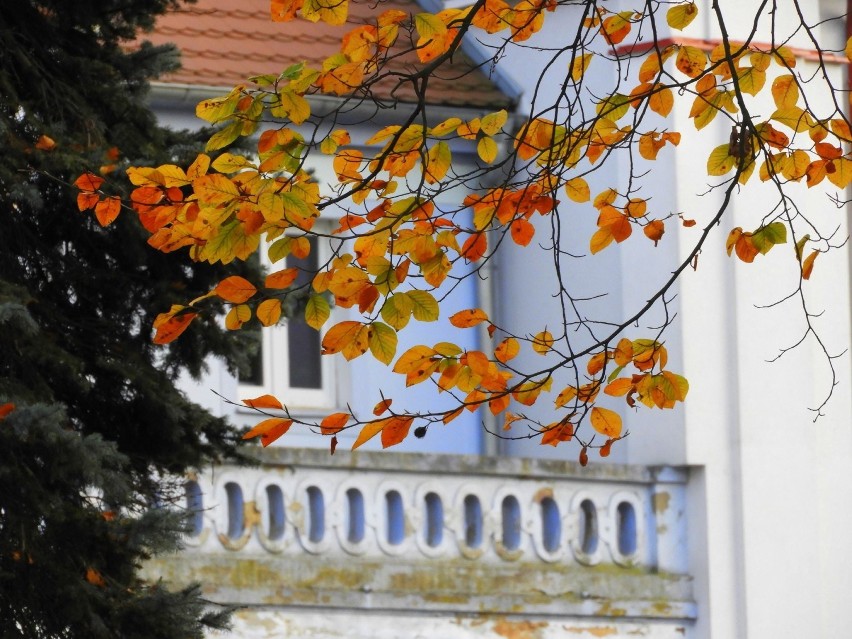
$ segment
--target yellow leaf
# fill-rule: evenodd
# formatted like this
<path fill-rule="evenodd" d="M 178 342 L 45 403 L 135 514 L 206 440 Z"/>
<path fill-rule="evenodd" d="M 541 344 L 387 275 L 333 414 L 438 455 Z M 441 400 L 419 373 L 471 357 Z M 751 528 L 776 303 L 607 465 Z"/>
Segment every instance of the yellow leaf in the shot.
<path fill-rule="evenodd" d="M 592 53 L 586 53 L 575 57 L 571 65 L 570 74 L 572 81 L 579 82 L 582 78 L 588 68 L 593 55 Z"/>
<path fill-rule="evenodd" d="M 352 446 L 352 450 L 355 450 L 374 437 L 382 430 L 391 418 L 388 418 L 371 422 L 364 425 Z"/>
<path fill-rule="evenodd" d="M 433 184 L 443 179 L 446 175 L 452 160 L 452 155 L 449 145 L 444 141 L 439 141 L 431 147 L 428 151 L 424 177 L 427 183 Z"/>
<path fill-rule="evenodd" d="M 593 407 L 591 411 L 590 420 L 592 426 L 596 431 L 609 438 L 620 438 L 622 430 L 622 421 L 618 413 L 608 409 L 597 407 Z"/>
<path fill-rule="evenodd" d="M 778 110 L 784 110 L 795 106 L 799 98 L 799 90 L 795 78 L 791 73 L 777 77 L 773 82 L 771 91 Z"/>
<path fill-rule="evenodd" d="M 689 77 L 694 78 L 700 76 L 706 67 L 707 59 L 706 53 L 697 47 L 689 46 L 682 46 L 678 52 L 676 60 L 676 67 L 683 73 Z"/>
<path fill-rule="evenodd" d="M 611 244 L 614 239 L 611 226 L 605 226 L 598 229 L 592 236 L 590 240 L 590 250 L 592 254 L 596 254 Z"/>
<path fill-rule="evenodd" d="M 288 87 L 279 92 L 278 97 L 280 104 L 275 107 L 271 112 L 277 117 L 286 117 L 296 124 L 301 124 L 310 117 L 311 111 L 309 103 L 303 96 L 299 95 Z"/>
<path fill-rule="evenodd" d="M 565 187 L 566 195 L 572 200 L 581 204 L 590 200 L 590 189 L 586 181 L 581 177 L 576 177 L 566 182 Z"/>
<path fill-rule="evenodd" d="M 730 145 L 727 143 L 716 147 L 711 153 L 707 162 L 707 169 L 708 175 L 715 176 L 722 176 L 729 172 L 736 164 L 736 158 L 730 154 Z"/>
<path fill-rule="evenodd" d="M 488 136 L 495 136 L 502 128 L 508 118 L 508 114 L 506 109 L 483 116 L 480 120 L 480 130 Z"/>
<path fill-rule="evenodd" d="M 281 304 L 280 300 L 274 298 L 265 300 L 259 304 L 256 313 L 258 319 L 263 326 L 273 326 L 279 322 L 281 315 Z"/>
<path fill-rule="evenodd" d="M 848 37 L 844 50 L 844 52 L 848 60 L 852 61 L 852 37 L 850 37 L 849 39 Z"/>
<path fill-rule="evenodd" d="M 681 30 L 685 28 L 694 20 L 698 13 L 698 9 L 693 1 L 687 3 L 678 5 L 671 8 L 667 11 L 666 18 L 668 25 L 673 29 Z"/>
<path fill-rule="evenodd" d="M 251 319 L 251 310 L 249 306 L 244 304 L 239 304 L 239 305 L 232 307 L 227 314 L 225 320 L 225 325 L 228 330 L 238 330 L 247 322 Z"/>
<path fill-rule="evenodd" d="M 495 161 L 498 154 L 498 146 L 492 137 L 482 137 L 477 144 L 477 152 L 480 158 L 485 162 L 489 164 L 493 163 Z"/>
<path fill-rule="evenodd" d="M 229 153 L 224 153 L 214 160 L 211 166 L 218 172 L 227 174 L 237 172 L 247 167 L 251 167 L 256 168 L 256 165 L 242 156 Z"/>
<path fill-rule="evenodd" d="M 554 343 L 554 339 L 552 335 L 549 331 L 545 330 L 535 335 L 532 341 L 532 347 L 535 352 L 539 354 L 545 354 L 550 351 Z"/>

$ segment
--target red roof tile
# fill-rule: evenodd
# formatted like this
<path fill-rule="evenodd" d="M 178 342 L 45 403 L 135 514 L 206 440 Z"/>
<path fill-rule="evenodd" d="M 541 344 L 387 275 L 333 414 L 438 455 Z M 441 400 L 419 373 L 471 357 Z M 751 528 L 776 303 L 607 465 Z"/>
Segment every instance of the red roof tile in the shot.
<path fill-rule="evenodd" d="M 161 78 L 162 82 L 190 85 L 230 88 L 254 75 L 277 73 L 297 62 L 306 61 L 310 66 L 321 67 L 323 60 L 339 50 L 342 35 L 353 26 L 370 22 L 377 13 L 387 9 L 400 9 L 408 13 L 416 13 L 422 10 L 414 0 L 390 0 L 381 2 L 377 12 L 377 1 L 350 0 L 349 21 L 347 25 L 335 27 L 320 23 L 313 24 L 300 19 L 285 23 L 272 22 L 269 13 L 269 0 L 201 0 L 161 17 L 153 32 L 143 37 L 155 44 L 173 43 L 182 51 L 182 69 Z M 459 51 L 450 63 L 443 65 L 429 83 L 428 101 L 432 104 L 489 109 L 512 107 L 512 99 L 500 91 L 484 72 L 478 69 L 467 56 Z M 394 97 L 401 102 L 415 102 L 415 94 L 408 84 L 394 91 Z M 394 63 L 408 69 L 417 57 L 409 55 L 398 58 Z M 389 99 L 391 86 L 377 86 L 375 93 L 382 98 Z M 401 31 L 400 40 L 408 36 Z"/>

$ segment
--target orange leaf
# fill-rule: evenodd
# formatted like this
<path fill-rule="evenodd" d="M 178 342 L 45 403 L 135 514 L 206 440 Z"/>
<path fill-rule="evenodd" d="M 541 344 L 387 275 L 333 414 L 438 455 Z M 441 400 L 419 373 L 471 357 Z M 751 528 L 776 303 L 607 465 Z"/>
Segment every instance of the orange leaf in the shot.
<path fill-rule="evenodd" d="M 590 421 L 593 428 L 598 432 L 610 438 L 617 438 L 621 436 L 622 428 L 622 421 L 618 413 L 608 409 L 598 407 L 594 407 L 591 412 Z"/>
<path fill-rule="evenodd" d="M 15 404 L 10 402 L 0 405 L 0 421 L 6 418 L 15 408 Z"/>
<path fill-rule="evenodd" d="M 512 237 L 516 244 L 523 246 L 527 246 L 532 239 L 535 233 L 535 228 L 530 222 L 523 218 L 513 220 L 510 227 Z"/>
<path fill-rule="evenodd" d="M 286 433 L 293 424 L 293 420 L 284 418 L 270 418 L 260 422 L 253 428 L 241 437 L 245 440 L 260 436 L 262 446 L 266 447 Z"/>
<path fill-rule="evenodd" d="M 290 286 L 295 281 L 299 274 L 300 270 L 294 267 L 292 268 L 287 268 L 270 274 L 266 277 L 264 286 L 267 288 L 280 289 L 284 289 Z"/>
<path fill-rule="evenodd" d="M 358 436 L 352 446 L 353 451 L 371 439 L 382 430 L 391 418 L 365 423 Z"/>
<path fill-rule="evenodd" d="M 41 150 L 46 151 L 50 151 L 56 147 L 56 143 L 53 139 L 46 135 L 41 135 L 35 144 L 35 148 Z"/>
<path fill-rule="evenodd" d="M 815 250 L 805 259 L 802 265 L 802 275 L 803 279 L 808 280 L 812 273 L 814 262 L 816 258 L 819 254 L 819 252 Z"/>
<path fill-rule="evenodd" d="M 520 345 L 517 339 L 509 337 L 504 340 L 495 348 L 494 355 L 497 360 L 504 363 L 514 358 L 520 352 Z"/>
<path fill-rule="evenodd" d="M 394 417 L 390 418 L 382 430 L 381 438 L 383 449 L 401 443 L 407 436 L 413 421 L 413 417 Z"/>
<path fill-rule="evenodd" d="M 486 313 L 483 310 L 476 308 L 460 311 L 452 315 L 449 320 L 453 325 L 459 328 L 466 328 L 475 326 L 483 322 L 489 321 Z"/>
<path fill-rule="evenodd" d="M 113 222 L 117 217 L 120 212 L 121 206 L 120 199 L 116 197 L 108 197 L 103 200 L 98 202 L 95 207 L 95 214 L 100 224 L 105 227 Z"/>
<path fill-rule="evenodd" d="M 106 583 L 103 577 L 100 572 L 91 567 L 87 567 L 85 578 L 88 583 L 100 587 L 104 587 Z"/>
<path fill-rule="evenodd" d="M 475 261 L 483 257 L 487 250 L 487 239 L 484 233 L 481 232 L 470 235 L 463 244 L 461 254 L 467 261 Z"/>
<path fill-rule="evenodd" d="M 543 434 L 539 445 L 549 445 L 555 447 L 562 441 L 568 441 L 573 437 L 574 427 L 569 421 L 565 423 L 558 423 L 550 426 Z"/>
<path fill-rule="evenodd" d="M 158 315 L 154 322 L 154 326 L 156 332 L 152 342 L 156 344 L 165 344 L 174 340 L 182 334 L 197 315 L 195 312 L 180 312 L 187 307 L 176 307 L 174 305 L 169 313 L 163 313 Z"/>
<path fill-rule="evenodd" d="M 349 418 L 348 413 L 335 413 L 326 417 L 321 421 L 320 426 L 321 433 L 324 435 L 331 435 L 340 432 L 345 426 Z"/>
<path fill-rule="evenodd" d="M 224 300 L 236 304 L 242 304 L 252 297 L 256 293 L 257 289 L 246 279 L 239 276 L 230 276 L 219 283 L 216 287 L 213 292 L 218 296 Z"/>
<path fill-rule="evenodd" d="M 104 178 L 90 173 L 84 173 L 75 180 L 74 184 L 79 190 L 91 192 L 97 191 L 104 182 Z"/>
<path fill-rule="evenodd" d="M 279 400 L 273 396 L 268 394 L 265 394 L 252 399 L 242 399 L 243 403 L 252 408 L 259 409 L 275 409 L 282 410 L 283 406 Z"/>
<path fill-rule="evenodd" d="M 644 234 L 656 244 L 662 237 L 665 231 L 665 226 L 663 220 L 653 220 L 646 225 L 643 230 Z"/>
<path fill-rule="evenodd" d="M 634 386 L 633 380 L 629 378 L 619 378 L 608 384 L 604 389 L 604 393 L 613 396 L 622 396 L 628 393 Z"/>
<path fill-rule="evenodd" d="M 385 412 L 391 405 L 393 400 L 391 399 L 383 399 L 374 406 L 373 413 L 374 415 L 378 416 Z"/>

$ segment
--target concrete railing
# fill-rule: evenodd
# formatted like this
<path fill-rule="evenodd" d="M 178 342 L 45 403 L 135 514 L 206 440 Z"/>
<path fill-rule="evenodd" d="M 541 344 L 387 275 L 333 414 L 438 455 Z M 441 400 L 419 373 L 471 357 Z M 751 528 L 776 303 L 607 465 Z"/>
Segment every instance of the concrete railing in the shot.
<path fill-rule="evenodd" d="M 373 453 L 345 453 L 281 448 L 262 452 L 259 467 L 217 467 L 187 481 L 187 507 L 193 514 L 193 529 L 178 560 L 154 562 L 162 575 L 179 580 L 199 579 L 216 600 L 228 603 L 316 604 L 326 600 L 349 606 L 409 607 L 411 597 L 422 597 L 417 607 L 460 610 L 503 609 L 507 602 L 540 611 L 573 609 L 579 615 L 600 615 L 602 602 L 622 615 L 690 619 L 695 613 L 686 565 L 685 472 L 677 469 L 602 465 L 586 468 L 570 463 L 499 458 Z"/>

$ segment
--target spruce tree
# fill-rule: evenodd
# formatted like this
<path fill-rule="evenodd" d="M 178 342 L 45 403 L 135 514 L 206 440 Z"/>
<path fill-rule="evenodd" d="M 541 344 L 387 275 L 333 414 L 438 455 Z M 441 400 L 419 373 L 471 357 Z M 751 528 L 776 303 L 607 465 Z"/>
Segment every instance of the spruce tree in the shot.
<path fill-rule="evenodd" d="M 237 363 L 241 343 L 225 337 L 214 316 L 194 323 L 184 337 L 168 348 L 151 345 L 151 324 L 157 313 L 208 290 L 229 273 L 147 248 L 144 231 L 131 213 L 105 229 L 77 208 L 71 183 L 81 172 L 103 166 L 118 181 L 124 165 L 181 162 L 197 145 L 191 134 L 170 132 L 158 126 L 144 99 L 148 81 L 175 64 L 177 56 L 169 47 L 126 46 L 175 0 L 16 0 L 0 3 L 0 222 L 0 406 L 15 406 L 0 422 L 0 637 L 195 637 L 226 619 L 204 603 L 197 588 L 173 592 L 162 584 L 141 582 L 138 567 L 152 553 L 175 549 L 185 518 L 168 503 L 179 500 L 180 482 L 173 479 L 218 457 L 232 455 L 236 438 L 228 424 L 189 402 L 173 385 L 181 369 L 197 375 L 211 354 Z"/>

